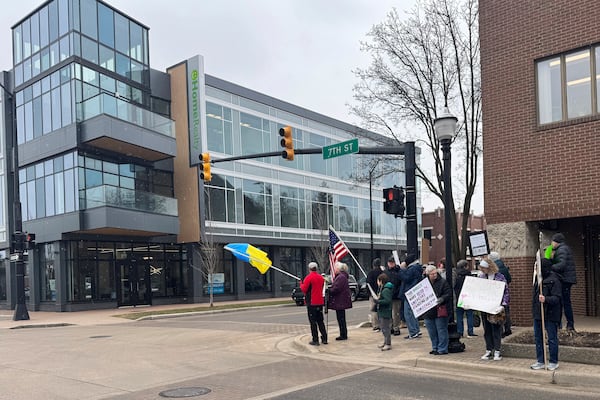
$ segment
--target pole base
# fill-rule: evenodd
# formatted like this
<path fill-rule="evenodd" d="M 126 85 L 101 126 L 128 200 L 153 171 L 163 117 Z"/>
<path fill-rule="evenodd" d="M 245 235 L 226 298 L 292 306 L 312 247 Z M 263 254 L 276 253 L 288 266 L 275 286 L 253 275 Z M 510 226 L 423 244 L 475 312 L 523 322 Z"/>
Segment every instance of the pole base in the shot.
<path fill-rule="evenodd" d="M 30 319 L 27 308 L 25 304 L 17 304 L 15 308 L 15 311 L 13 317 L 13 321 L 25 320 L 29 320 Z"/>
<path fill-rule="evenodd" d="M 448 353 L 456 353 L 465 351 L 465 344 L 460 342 L 460 336 L 457 332 L 456 322 L 450 322 L 448 325 L 449 342 L 448 349 Z"/>

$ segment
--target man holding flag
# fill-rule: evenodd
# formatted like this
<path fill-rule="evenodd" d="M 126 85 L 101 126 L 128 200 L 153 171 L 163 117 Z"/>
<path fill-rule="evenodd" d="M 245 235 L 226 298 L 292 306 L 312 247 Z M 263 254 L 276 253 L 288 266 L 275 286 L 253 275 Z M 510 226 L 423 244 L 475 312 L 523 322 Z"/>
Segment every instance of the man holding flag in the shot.
<path fill-rule="evenodd" d="M 318 266 L 316 262 L 312 262 L 308 264 L 309 269 L 309 273 L 304 280 L 300 282 L 300 287 L 305 296 L 305 302 L 307 307 L 308 317 L 311 329 L 312 341 L 308 343 L 311 345 L 318 346 L 319 342 L 318 331 L 320 331 L 322 343 L 327 345 L 327 332 L 325 327 L 323 313 L 324 299 L 323 294 L 324 278 L 317 272 Z"/>

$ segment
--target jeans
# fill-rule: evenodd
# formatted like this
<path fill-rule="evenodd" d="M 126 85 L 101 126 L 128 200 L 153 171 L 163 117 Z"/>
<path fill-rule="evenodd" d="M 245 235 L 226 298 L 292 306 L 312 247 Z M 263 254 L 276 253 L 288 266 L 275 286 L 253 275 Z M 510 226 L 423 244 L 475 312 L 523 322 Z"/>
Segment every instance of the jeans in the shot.
<path fill-rule="evenodd" d="M 380 318 L 379 320 L 379 324 L 384 337 L 384 344 L 387 345 L 391 345 L 391 319 L 389 318 Z"/>
<path fill-rule="evenodd" d="M 558 363 L 558 349 L 559 345 L 558 340 L 558 323 L 545 320 L 545 326 L 548 338 L 549 354 L 549 363 Z M 537 361 L 544 364 L 544 348 L 542 327 L 541 320 L 536 319 L 534 322 L 534 332 L 536 347 L 536 353 Z"/>
<path fill-rule="evenodd" d="M 441 318 L 429 319 L 425 319 L 425 325 L 428 331 L 432 346 L 432 350 L 443 354 L 448 353 L 448 345 L 449 341 L 448 328 L 448 317 L 439 317 Z"/>
<path fill-rule="evenodd" d="M 473 318 L 473 310 L 465 310 L 460 307 L 456 307 L 457 329 L 457 333 L 463 337 L 464 331 L 464 316 L 466 313 L 467 321 L 467 331 L 468 335 L 474 335 Z"/>
<path fill-rule="evenodd" d="M 408 301 L 404 301 L 404 315 L 405 319 L 408 329 L 410 335 L 413 335 L 417 334 L 420 330 L 418 321 L 413 312 Z"/>
<path fill-rule="evenodd" d="M 562 282 L 562 298 L 564 310 L 564 314 L 567 321 L 567 329 L 574 329 L 574 321 L 573 310 L 571 300 L 571 288 L 572 284 Z"/>

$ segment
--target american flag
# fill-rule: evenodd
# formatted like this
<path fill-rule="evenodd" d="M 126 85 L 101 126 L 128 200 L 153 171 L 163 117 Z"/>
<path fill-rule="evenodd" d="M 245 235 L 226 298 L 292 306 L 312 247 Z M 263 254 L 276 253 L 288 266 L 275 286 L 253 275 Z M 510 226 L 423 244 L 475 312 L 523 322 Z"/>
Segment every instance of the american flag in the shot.
<path fill-rule="evenodd" d="M 329 239 L 330 243 L 329 254 L 330 261 L 332 274 L 332 279 L 334 275 L 334 267 L 335 263 L 341 261 L 349 252 L 343 241 L 339 238 L 335 232 L 330 227 L 329 232 Z"/>

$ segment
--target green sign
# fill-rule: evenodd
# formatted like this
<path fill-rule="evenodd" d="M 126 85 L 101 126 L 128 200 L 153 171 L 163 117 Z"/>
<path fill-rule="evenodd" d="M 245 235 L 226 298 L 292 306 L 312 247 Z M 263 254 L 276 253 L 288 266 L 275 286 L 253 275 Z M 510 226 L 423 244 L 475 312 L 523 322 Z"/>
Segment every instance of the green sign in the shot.
<path fill-rule="evenodd" d="M 340 156 L 354 153 L 358 153 L 359 149 L 358 140 L 357 138 L 342 142 L 328 146 L 323 147 L 322 150 L 323 159 L 328 159 Z"/>

